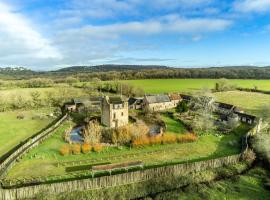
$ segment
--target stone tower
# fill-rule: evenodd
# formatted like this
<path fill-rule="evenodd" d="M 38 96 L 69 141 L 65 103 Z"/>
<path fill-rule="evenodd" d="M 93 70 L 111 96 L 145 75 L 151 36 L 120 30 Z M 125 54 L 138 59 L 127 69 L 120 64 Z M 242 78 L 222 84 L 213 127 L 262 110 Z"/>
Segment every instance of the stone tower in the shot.
<path fill-rule="evenodd" d="M 101 123 L 106 126 L 111 128 L 115 128 L 123 126 L 127 124 L 128 124 L 128 102 L 124 100 L 120 97 L 110 97 L 106 96 L 102 98 L 101 105 Z"/>

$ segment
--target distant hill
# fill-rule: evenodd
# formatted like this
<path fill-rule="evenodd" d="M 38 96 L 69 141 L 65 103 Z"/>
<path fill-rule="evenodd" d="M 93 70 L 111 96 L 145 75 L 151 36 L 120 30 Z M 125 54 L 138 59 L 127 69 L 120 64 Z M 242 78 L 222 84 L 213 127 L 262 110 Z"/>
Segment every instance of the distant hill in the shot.
<path fill-rule="evenodd" d="M 211 78 L 215 79 L 219 78 L 238 79 L 270 79 L 270 66 L 265 67 L 245 66 L 212 67 L 206 68 L 178 68 L 156 65 L 120 65 L 113 64 L 109 65 L 83 66 L 76 66 L 68 67 L 53 71 L 35 71 L 22 67 L 12 67 L 0 68 L 0 79 L 24 79 L 35 78 L 39 77 L 63 80 L 68 76 L 76 75 L 76 77 L 83 81 L 86 81 L 92 78 L 100 78 L 101 80 L 124 79 L 144 79 L 167 78 Z"/>
<path fill-rule="evenodd" d="M 153 69 L 166 69 L 170 68 L 166 66 L 152 65 L 117 65 L 112 64 L 108 65 L 104 65 L 88 66 L 75 66 L 63 68 L 55 71 L 54 72 L 93 72 L 98 72 L 115 71 L 134 70 L 138 70 Z"/>

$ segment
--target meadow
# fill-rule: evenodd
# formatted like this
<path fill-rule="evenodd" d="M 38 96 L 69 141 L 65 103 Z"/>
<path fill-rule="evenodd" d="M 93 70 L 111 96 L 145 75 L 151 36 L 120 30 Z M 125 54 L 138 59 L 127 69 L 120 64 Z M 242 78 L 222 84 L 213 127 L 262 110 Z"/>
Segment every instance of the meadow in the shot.
<path fill-rule="evenodd" d="M 45 116 L 49 114 L 53 111 L 49 108 L 45 109 L 44 109 L 25 111 L 12 111 L 0 113 L 0 139 L 1 137 L 0 144 L 0 156 L 1 156 L 13 147 L 42 129 L 48 125 L 48 124 L 54 120 L 54 118 L 49 117 Z M 19 115 L 23 115 L 25 119 L 17 119 L 18 114 Z"/>
<path fill-rule="evenodd" d="M 215 87 L 215 83 L 219 80 L 215 79 L 145 79 L 141 80 L 125 80 L 121 82 L 129 84 L 143 88 L 146 93 L 150 93 L 150 94 L 154 93 L 179 92 L 190 92 L 202 89 L 203 88 L 207 88 L 212 89 Z M 255 86 L 260 90 L 270 91 L 270 81 L 268 80 L 249 80 L 231 79 L 233 80 L 228 80 L 229 83 L 238 86 L 236 87 L 250 88 L 254 88 Z"/>

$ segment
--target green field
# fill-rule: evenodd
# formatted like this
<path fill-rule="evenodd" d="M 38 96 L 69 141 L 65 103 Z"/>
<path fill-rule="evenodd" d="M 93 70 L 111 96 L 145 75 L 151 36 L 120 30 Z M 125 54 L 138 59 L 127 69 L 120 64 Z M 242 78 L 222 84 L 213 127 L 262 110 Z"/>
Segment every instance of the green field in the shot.
<path fill-rule="evenodd" d="M 197 90 L 204 88 L 210 88 L 208 89 L 214 88 L 215 84 L 218 80 L 214 79 L 154 79 L 150 80 L 131 80 L 123 81 L 124 83 L 128 83 L 135 86 L 140 87 L 144 89 L 146 93 L 161 93 L 174 92 L 191 93 Z M 252 92 L 232 91 L 224 92 L 213 93 L 217 100 L 226 103 L 232 104 L 238 106 L 246 112 L 252 114 L 260 116 L 261 112 L 260 108 L 261 106 L 269 104 L 270 100 L 270 95 L 266 94 L 256 93 Z M 270 90 L 270 80 L 227 80 L 231 83 L 245 88 L 254 88 L 255 84 L 259 89 L 264 90 Z"/>
<path fill-rule="evenodd" d="M 243 110 L 248 113 L 253 114 L 261 117 L 262 111 L 263 113 L 262 106 L 269 105 L 270 103 L 270 95 L 266 94 L 256 93 L 237 91 L 230 91 L 226 92 L 219 92 L 214 94 L 217 100 L 223 102 L 231 104 L 238 106 Z"/>
<path fill-rule="evenodd" d="M 239 141 L 241 136 L 246 133 L 249 127 L 244 126 L 240 126 L 238 130 L 229 135 L 217 136 L 211 134 L 202 136 L 195 142 L 191 143 L 148 146 L 141 148 L 134 148 L 124 147 L 120 149 L 115 147 L 107 147 L 100 153 L 96 153 L 92 152 L 87 154 L 74 155 L 60 156 L 59 151 L 60 147 L 66 144 L 63 140 L 62 135 L 65 129 L 71 125 L 70 122 L 67 122 L 59 128 L 58 128 L 55 134 L 37 147 L 33 149 L 17 164 L 8 172 L 8 179 L 27 177 L 33 176 L 31 177 L 54 175 L 62 175 L 66 174 L 65 169 L 66 166 L 61 165 L 61 163 L 70 162 L 70 166 L 75 165 L 81 162 L 84 163 L 99 163 L 106 162 L 115 163 L 142 160 L 146 165 L 158 164 L 170 161 L 183 161 L 197 159 L 206 159 L 220 157 L 222 156 L 235 154 L 240 152 L 240 142 L 230 146 L 230 141 Z"/>
<path fill-rule="evenodd" d="M 126 83 L 143 88 L 146 93 L 156 93 L 177 92 L 189 92 L 198 90 L 202 88 L 207 88 L 211 89 L 214 88 L 215 84 L 218 80 L 216 79 L 146 79 L 142 80 L 125 80 L 121 82 Z M 270 91 L 270 81 L 268 80 L 245 80 L 235 79 L 233 80 L 228 80 L 228 82 L 235 85 L 239 87 L 248 88 L 254 88 L 256 85 L 259 90 L 263 90 Z"/>
<path fill-rule="evenodd" d="M 45 116 L 45 115 L 50 113 L 52 109 L 40 109 L 42 110 L 20 111 L 8 112 L 0 113 L 0 156 L 1 156 L 13 147 L 20 143 L 20 141 L 22 141 L 39 131 L 45 127 L 52 121 L 53 121 L 53 118 L 44 117 L 43 119 L 33 119 L 31 118 L 37 115 L 39 115 Z M 23 119 L 17 119 L 18 114 L 19 115 L 23 115 L 26 117 Z"/>

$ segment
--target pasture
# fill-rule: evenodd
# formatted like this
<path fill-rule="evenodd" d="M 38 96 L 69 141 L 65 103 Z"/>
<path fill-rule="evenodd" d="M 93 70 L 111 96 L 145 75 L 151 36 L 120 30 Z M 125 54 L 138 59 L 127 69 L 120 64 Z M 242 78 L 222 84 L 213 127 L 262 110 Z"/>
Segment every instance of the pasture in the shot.
<path fill-rule="evenodd" d="M 47 109 L 34 110 L 28 111 L 13 111 L 0 113 L 0 156 L 1 156 L 9 150 L 18 144 L 22 141 L 44 128 L 51 122 L 55 119 L 47 117 L 45 116 L 51 112 L 52 112 L 52 110 L 47 108 Z M 17 119 L 18 114 L 24 116 L 24 119 Z"/>
<path fill-rule="evenodd" d="M 214 94 L 217 100 L 223 102 L 235 105 L 239 107 L 249 114 L 253 114 L 259 116 L 261 115 L 263 111 L 262 107 L 268 105 L 269 107 L 270 99 L 270 95 L 266 94 L 256 93 L 252 92 L 232 91 L 228 91 L 226 92 L 219 92 Z"/>
<path fill-rule="evenodd" d="M 146 93 L 151 93 L 149 94 L 156 93 L 177 92 L 190 92 L 202 89 L 203 88 L 207 88 L 212 89 L 215 87 L 215 83 L 219 80 L 215 79 L 144 79 L 142 80 L 125 80 L 121 82 L 125 83 L 130 84 L 134 86 L 143 88 Z M 270 81 L 268 80 L 246 80 L 235 79 L 231 80 L 228 80 L 228 82 L 238 87 L 249 88 L 254 88 L 255 86 L 260 90 L 270 91 Z"/>

